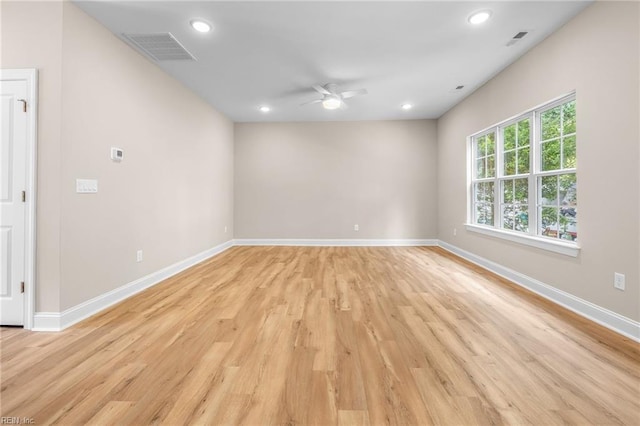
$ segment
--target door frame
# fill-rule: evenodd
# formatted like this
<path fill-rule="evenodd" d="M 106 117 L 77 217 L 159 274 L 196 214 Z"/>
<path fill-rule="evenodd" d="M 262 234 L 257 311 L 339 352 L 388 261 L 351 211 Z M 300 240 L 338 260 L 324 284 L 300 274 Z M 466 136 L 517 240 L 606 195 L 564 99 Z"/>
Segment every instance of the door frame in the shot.
<path fill-rule="evenodd" d="M 24 317 L 23 321 L 25 329 L 32 329 L 34 324 L 36 284 L 36 236 L 37 166 L 37 129 L 38 93 L 38 69 L 0 69 L 0 81 L 25 81 L 27 86 L 27 106 L 26 169 L 26 191 L 27 195 L 25 205 L 25 263 L 24 280 L 25 284 L 24 301 Z"/>

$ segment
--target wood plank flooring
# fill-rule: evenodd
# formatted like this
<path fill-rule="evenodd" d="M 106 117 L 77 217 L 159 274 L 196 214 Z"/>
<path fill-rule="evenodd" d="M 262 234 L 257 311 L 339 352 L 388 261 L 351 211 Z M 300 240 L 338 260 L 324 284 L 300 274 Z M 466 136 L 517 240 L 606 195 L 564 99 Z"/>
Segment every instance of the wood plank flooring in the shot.
<path fill-rule="evenodd" d="M 248 424 L 381 425 L 385 424 L 446 425 L 497 424 L 640 424 L 640 345 L 592 323 L 437 248 L 235 247 L 63 332 L 35 333 L 6 327 L 1 330 L 1 416 L 29 417 L 37 424 Z"/>

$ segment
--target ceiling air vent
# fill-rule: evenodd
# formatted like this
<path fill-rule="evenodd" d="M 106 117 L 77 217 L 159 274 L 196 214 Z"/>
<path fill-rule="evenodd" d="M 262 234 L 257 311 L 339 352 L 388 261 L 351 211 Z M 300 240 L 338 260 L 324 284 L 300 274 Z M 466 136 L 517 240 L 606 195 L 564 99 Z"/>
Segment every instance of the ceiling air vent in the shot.
<path fill-rule="evenodd" d="M 156 61 L 181 60 L 196 60 L 196 58 L 179 43 L 171 33 L 139 34 L 123 33 L 122 35 L 125 40 L 135 48 Z"/>
<path fill-rule="evenodd" d="M 507 46 L 512 46 L 526 36 L 529 33 L 526 31 L 523 31 L 519 32 L 514 36 L 512 38 L 506 45 Z"/>

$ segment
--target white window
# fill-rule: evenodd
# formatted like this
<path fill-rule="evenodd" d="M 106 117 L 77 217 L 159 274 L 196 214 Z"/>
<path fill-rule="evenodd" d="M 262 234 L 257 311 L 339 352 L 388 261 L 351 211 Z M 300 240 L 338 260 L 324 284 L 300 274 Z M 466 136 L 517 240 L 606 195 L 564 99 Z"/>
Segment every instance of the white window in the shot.
<path fill-rule="evenodd" d="M 577 230 L 576 115 L 575 95 L 572 94 L 491 127 L 470 137 L 471 168 L 470 177 L 469 229 L 572 255 L 577 255 Z"/>

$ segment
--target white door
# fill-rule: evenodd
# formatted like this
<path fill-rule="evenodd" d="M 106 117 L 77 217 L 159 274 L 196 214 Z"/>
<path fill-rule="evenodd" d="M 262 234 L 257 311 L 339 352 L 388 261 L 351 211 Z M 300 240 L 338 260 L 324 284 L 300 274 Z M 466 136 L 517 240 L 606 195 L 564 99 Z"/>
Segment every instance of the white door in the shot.
<path fill-rule="evenodd" d="M 24 291 L 23 284 L 25 272 L 25 238 L 26 212 L 23 194 L 26 188 L 27 157 L 26 153 L 27 141 L 27 114 L 25 110 L 27 95 L 27 81 L 0 81 L 0 111 L 1 115 L 0 140 L 0 249 L 1 253 L 0 278 L 0 325 L 24 325 Z"/>

